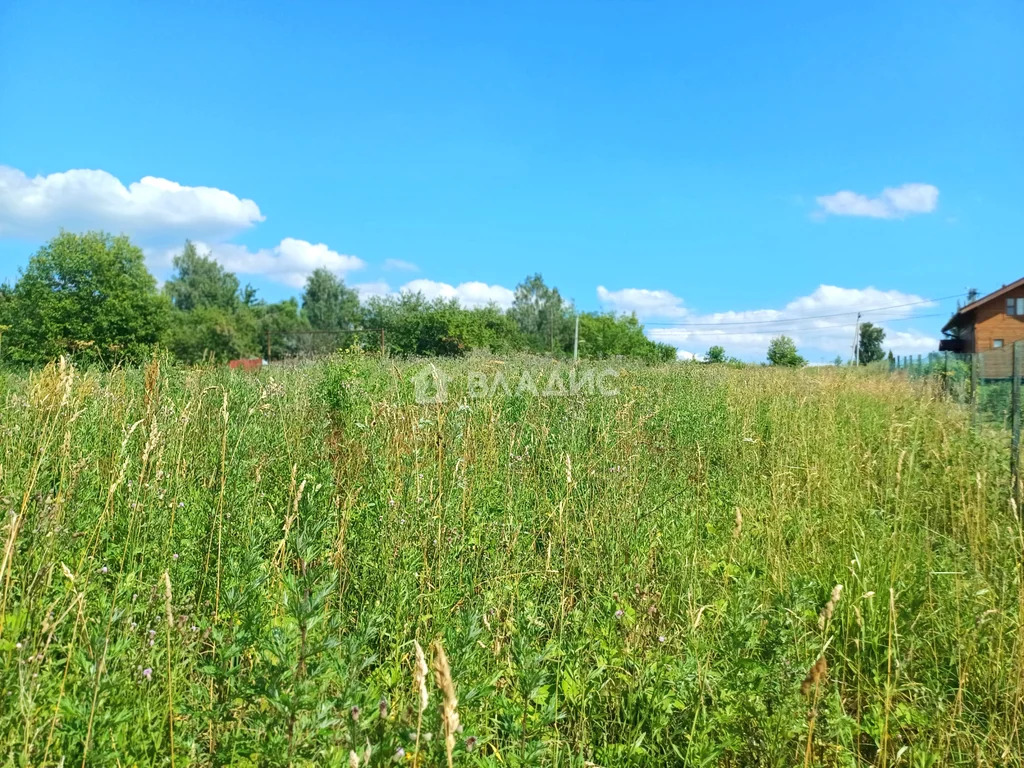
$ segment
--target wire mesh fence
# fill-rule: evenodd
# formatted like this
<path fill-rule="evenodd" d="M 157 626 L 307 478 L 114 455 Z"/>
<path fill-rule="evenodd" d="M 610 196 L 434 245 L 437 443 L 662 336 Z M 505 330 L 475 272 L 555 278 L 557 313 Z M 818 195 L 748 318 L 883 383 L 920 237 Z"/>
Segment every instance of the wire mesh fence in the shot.
<path fill-rule="evenodd" d="M 1024 374 L 1024 340 L 1012 344 L 976 353 L 937 352 L 925 355 L 898 357 L 889 362 L 889 371 L 913 379 L 930 379 L 946 397 L 971 407 L 975 423 L 1006 429 L 1008 433 L 1011 479 L 1015 502 L 1021 510 L 1020 443 L 1022 421 L 1021 398 L 1021 385 Z"/>
<path fill-rule="evenodd" d="M 906 356 L 897 357 L 890 364 L 890 369 L 895 373 L 914 379 L 932 379 L 944 394 L 955 401 L 973 407 L 979 420 L 1011 427 L 1013 414 L 1012 401 L 1014 358 L 1014 344 L 978 353 L 935 352 L 928 355 Z M 1024 365 L 1024 347 L 1018 350 L 1018 365 Z"/>
<path fill-rule="evenodd" d="M 343 349 L 355 346 L 367 350 L 384 350 L 385 338 L 383 329 L 347 329 L 341 330 L 279 331 L 281 332 L 267 331 L 264 343 L 264 350 L 267 361 L 281 362 L 306 360 L 326 356 Z"/>

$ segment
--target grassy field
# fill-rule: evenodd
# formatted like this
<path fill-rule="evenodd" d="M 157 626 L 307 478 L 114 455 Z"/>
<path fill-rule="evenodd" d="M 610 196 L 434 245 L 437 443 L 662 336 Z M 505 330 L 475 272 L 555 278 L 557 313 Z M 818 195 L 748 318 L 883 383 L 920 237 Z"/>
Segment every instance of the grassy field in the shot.
<path fill-rule="evenodd" d="M 914 383 L 847 370 L 782 370 L 693 365 L 619 368 L 613 395 L 579 392 L 547 397 L 516 390 L 522 369 L 549 382 L 554 364 L 541 360 L 436 362 L 449 381 L 447 402 L 417 404 L 413 380 L 425 365 L 345 355 L 313 365 L 248 374 L 166 367 L 98 374 L 56 366 L 30 376 L 0 375 L 0 753 L 9 765 L 584 766 L 1021 765 L 1024 688 L 1022 532 L 1010 504 L 1005 435 L 970 430 L 967 415 Z M 487 397 L 466 397 L 470 369 L 492 383 L 499 370 L 513 386 Z"/>

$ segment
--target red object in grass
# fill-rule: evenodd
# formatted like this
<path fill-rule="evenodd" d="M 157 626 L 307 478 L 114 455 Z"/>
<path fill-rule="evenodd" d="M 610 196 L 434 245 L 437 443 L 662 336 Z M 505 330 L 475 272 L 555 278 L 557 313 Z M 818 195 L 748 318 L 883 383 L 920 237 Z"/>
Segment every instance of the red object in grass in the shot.
<path fill-rule="evenodd" d="M 247 371 L 257 371 L 261 369 L 263 364 L 263 360 L 259 358 L 251 358 L 247 359 L 237 359 L 229 361 L 229 368 L 234 369 L 241 369 Z"/>

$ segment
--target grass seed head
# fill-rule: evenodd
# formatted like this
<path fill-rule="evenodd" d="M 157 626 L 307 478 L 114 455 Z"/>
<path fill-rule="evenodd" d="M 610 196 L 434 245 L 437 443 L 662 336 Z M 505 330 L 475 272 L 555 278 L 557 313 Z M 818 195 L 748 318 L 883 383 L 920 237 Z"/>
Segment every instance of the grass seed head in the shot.
<path fill-rule="evenodd" d="M 417 641 L 414 640 L 415 656 L 414 682 L 418 691 L 420 702 L 420 713 L 424 712 L 429 702 L 429 696 L 426 684 L 428 670 L 423 650 Z"/>
<path fill-rule="evenodd" d="M 455 742 L 455 735 L 460 729 L 460 723 L 457 708 L 458 703 L 448 660 L 440 640 L 435 640 L 433 644 L 433 655 L 432 659 L 435 681 L 443 696 L 442 707 L 442 721 L 445 733 L 445 743 L 448 765 L 452 767 L 452 755 Z"/>
<path fill-rule="evenodd" d="M 804 696 L 808 696 L 822 681 L 825 677 L 827 673 L 827 662 L 823 654 L 815 661 L 801 685 L 801 692 Z"/>
<path fill-rule="evenodd" d="M 822 611 L 819 617 L 819 627 L 823 629 L 827 623 L 831 620 L 836 606 L 840 599 L 843 587 L 841 584 L 837 584 L 833 589 L 829 600 Z"/>

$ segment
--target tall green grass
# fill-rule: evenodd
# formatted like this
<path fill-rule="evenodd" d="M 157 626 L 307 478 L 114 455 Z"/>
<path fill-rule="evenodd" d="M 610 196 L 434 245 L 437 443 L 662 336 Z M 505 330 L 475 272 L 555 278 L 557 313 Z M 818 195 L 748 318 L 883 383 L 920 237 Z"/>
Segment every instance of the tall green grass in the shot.
<path fill-rule="evenodd" d="M 61 366 L 0 381 L 0 748 L 9 765 L 445 765 L 501 766 L 808 765 L 1021 765 L 1024 650 L 1021 527 L 1010 505 L 1005 436 L 971 429 L 967 414 L 912 383 L 845 370 L 788 371 L 700 366 L 619 368 L 615 395 L 536 396 L 515 387 L 522 369 L 548 379 L 555 363 L 532 358 L 435 363 L 450 379 L 447 402 L 416 404 L 413 378 L 424 366 L 345 354 L 312 366 L 268 369 L 258 375 L 161 367 L 97 374 Z M 482 399 L 465 394 L 469 369 L 514 382 L 509 392 Z M 445 698 L 444 651 L 454 688 Z M 417 664 L 417 642 L 432 672 Z"/>

